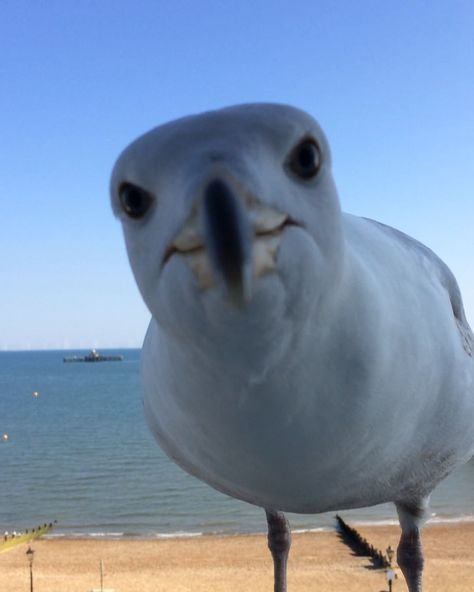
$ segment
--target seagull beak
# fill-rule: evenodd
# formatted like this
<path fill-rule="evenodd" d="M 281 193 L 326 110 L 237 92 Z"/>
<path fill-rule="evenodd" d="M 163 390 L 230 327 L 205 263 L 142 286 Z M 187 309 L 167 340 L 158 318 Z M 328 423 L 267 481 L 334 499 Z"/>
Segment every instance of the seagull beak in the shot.
<path fill-rule="evenodd" d="M 230 187 L 221 179 L 215 178 L 205 186 L 203 194 L 203 205 L 202 210 L 203 216 L 204 238 L 215 274 L 224 284 L 229 302 L 237 308 L 241 308 L 250 300 L 252 291 L 252 236 L 250 223 L 245 209 Z"/>

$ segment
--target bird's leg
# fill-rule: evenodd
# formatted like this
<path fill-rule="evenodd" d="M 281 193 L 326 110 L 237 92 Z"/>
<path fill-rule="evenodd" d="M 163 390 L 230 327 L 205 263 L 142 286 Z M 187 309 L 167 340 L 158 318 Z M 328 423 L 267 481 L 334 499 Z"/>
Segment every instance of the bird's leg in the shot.
<path fill-rule="evenodd" d="M 427 505 L 427 500 L 417 506 L 397 505 L 397 510 L 399 515 L 402 532 L 397 551 L 397 562 L 406 580 L 409 592 L 422 592 L 422 574 L 424 562 L 421 544 L 420 527 L 424 521 Z"/>
<path fill-rule="evenodd" d="M 424 561 L 422 552 L 420 532 L 418 528 L 414 528 L 411 532 L 402 532 L 401 537 L 397 551 L 397 559 L 398 563 L 407 583 L 409 592 L 422 592 L 422 573 Z"/>
<path fill-rule="evenodd" d="M 266 510 L 266 514 L 268 527 L 268 546 L 272 554 L 274 565 L 274 592 L 287 592 L 287 580 L 286 576 L 287 570 L 287 563 L 291 542 L 291 532 L 288 520 L 282 512 L 271 510 Z"/>

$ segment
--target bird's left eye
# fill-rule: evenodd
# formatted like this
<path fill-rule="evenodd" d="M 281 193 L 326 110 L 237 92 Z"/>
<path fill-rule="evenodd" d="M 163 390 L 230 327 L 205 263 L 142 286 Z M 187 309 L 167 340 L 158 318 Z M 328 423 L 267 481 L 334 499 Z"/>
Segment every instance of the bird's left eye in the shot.
<path fill-rule="evenodd" d="M 142 219 L 148 212 L 153 202 L 153 197 L 145 190 L 138 186 L 131 183 L 125 182 L 119 188 L 119 195 L 122 208 L 128 217 L 135 219 Z"/>
<path fill-rule="evenodd" d="M 320 168 L 321 160 L 321 155 L 320 150 L 315 140 L 311 138 L 305 138 L 294 148 L 289 157 L 288 165 L 291 171 L 301 179 L 308 180 L 316 176 Z"/>

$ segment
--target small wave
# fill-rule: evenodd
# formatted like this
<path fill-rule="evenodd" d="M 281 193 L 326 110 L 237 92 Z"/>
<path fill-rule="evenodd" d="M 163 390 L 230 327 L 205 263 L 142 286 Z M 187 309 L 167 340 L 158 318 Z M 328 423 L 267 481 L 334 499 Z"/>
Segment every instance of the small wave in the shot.
<path fill-rule="evenodd" d="M 141 533 L 123 532 L 60 532 L 50 533 L 41 537 L 48 540 L 52 539 L 102 539 L 106 540 L 111 539 L 149 539 L 156 538 L 161 539 L 184 538 L 189 538 L 203 536 L 204 532 L 189 532 L 177 531 L 179 532 L 163 533 L 155 533 L 145 532 Z M 213 535 L 218 533 L 209 533 Z"/>
<path fill-rule="evenodd" d="M 327 527 L 319 527 L 315 528 L 298 528 L 292 529 L 292 533 L 297 534 L 312 533 L 333 531 L 334 529 L 335 528 Z"/>
<path fill-rule="evenodd" d="M 350 522 L 352 526 L 369 527 L 373 527 L 394 526 L 399 525 L 399 521 L 396 519 L 384 519 L 380 520 L 354 520 Z"/>
<path fill-rule="evenodd" d="M 470 523 L 474 522 L 474 515 L 465 515 L 450 517 L 445 517 L 434 515 L 429 519 L 428 524 L 449 524 L 466 523 Z"/>
<path fill-rule="evenodd" d="M 105 533 L 101 532 L 96 532 L 98 533 L 90 533 L 91 538 L 92 537 L 99 537 L 97 538 L 106 537 L 110 537 L 114 538 L 119 537 L 123 537 L 125 533 L 121 532 L 109 532 Z"/>
<path fill-rule="evenodd" d="M 181 532 L 167 533 L 157 533 L 156 532 L 155 537 L 159 539 L 184 538 L 188 538 L 197 537 L 203 536 L 205 534 L 202 532 L 183 532 L 179 531 Z M 218 534 L 216 533 L 210 533 L 213 534 Z"/>
<path fill-rule="evenodd" d="M 59 533 L 50 533 L 43 536 L 42 538 L 47 539 L 58 539 L 62 538 L 71 539 L 94 538 L 112 539 L 123 538 L 127 537 L 126 533 L 122 532 L 65 532 Z"/>
<path fill-rule="evenodd" d="M 436 524 L 465 523 L 470 523 L 474 522 L 474 515 L 444 516 L 440 516 L 435 513 L 432 513 L 426 523 L 428 525 Z M 366 527 L 399 526 L 399 521 L 395 518 L 393 519 L 371 520 L 355 520 L 350 522 L 353 526 Z"/>

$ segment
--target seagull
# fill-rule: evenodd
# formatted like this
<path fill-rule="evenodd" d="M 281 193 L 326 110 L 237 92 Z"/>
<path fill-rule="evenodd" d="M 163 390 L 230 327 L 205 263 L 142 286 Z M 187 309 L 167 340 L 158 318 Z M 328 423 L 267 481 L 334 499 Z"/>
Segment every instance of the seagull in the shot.
<path fill-rule="evenodd" d="M 402 526 L 397 558 L 410 592 L 421 592 L 423 561 L 420 532 L 428 513 L 430 493 L 442 479 L 474 455 L 474 337 L 466 319 L 458 285 L 450 270 L 430 249 L 401 232 L 373 220 L 342 213 L 331 171 L 331 149 L 319 124 L 304 111 L 285 105 L 258 103 L 230 107 L 183 118 L 161 125 L 132 142 L 119 156 L 111 176 L 112 209 L 122 224 L 130 264 L 142 297 L 152 315 L 142 350 L 145 416 L 151 431 L 168 456 L 186 471 L 223 493 L 266 509 L 269 548 L 274 562 L 275 592 L 287 591 L 286 569 L 292 534 L 284 512 L 317 513 L 394 502 Z"/>

